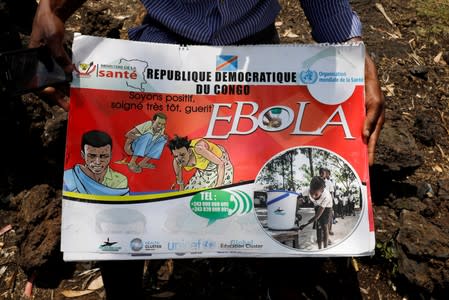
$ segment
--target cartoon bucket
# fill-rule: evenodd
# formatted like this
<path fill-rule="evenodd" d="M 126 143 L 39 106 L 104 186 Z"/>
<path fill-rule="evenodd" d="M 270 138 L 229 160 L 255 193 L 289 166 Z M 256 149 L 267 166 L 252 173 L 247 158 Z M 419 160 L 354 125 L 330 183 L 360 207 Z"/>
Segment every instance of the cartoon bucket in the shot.
<path fill-rule="evenodd" d="M 292 229 L 295 225 L 295 220 L 297 205 L 297 194 L 293 192 L 285 191 L 267 191 L 267 222 L 268 228 L 275 230 L 288 230 Z"/>

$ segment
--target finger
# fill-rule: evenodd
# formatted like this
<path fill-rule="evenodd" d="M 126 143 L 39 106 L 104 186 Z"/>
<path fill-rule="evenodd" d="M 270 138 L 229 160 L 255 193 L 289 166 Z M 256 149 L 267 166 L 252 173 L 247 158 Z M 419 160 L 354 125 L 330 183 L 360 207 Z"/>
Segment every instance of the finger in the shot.
<path fill-rule="evenodd" d="M 372 134 L 376 129 L 378 125 L 379 119 L 383 116 L 384 112 L 384 103 L 382 95 L 378 95 L 379 99 L 367 99 L 366 110 L 366 116 L 365 121 L 363 127 L 363 139 L 366 144 L 368 143 L 370 138 Z M 367 86 L 367 90 L 366 94 L 368 95 L 369 91 Z"/>
<path fill-rule="evenodd" d="M 65 94 L 58 90 L 56 90 L 55 96 L 56 104 L 61 107 L 64 111 L 68 112 L 70 107 L 70 104 L 69 97 Z"/>
<path fill-rule="evenodd" d="M 364 123 L 363 132 L 363 138 L 365 143 L 368 143 L 370 137 L 376 128 L 379 118 L 383 114 L 384 110 L 384 99 L 377 76 L 377 71 L 374 63 L 368 53 L 366 53 L 365 64 L 365 84 L 366 106 L 366 118 Z"/>
<path fill-rule="evenodd" d="M 37 48 L 43 46 L 43 43 L 39 40 L 32 38 L 30 38 L 30 41 L 28 45 L 28 48 Z"/>
<path fill-rule="evenodd" d="M 59 106 L 65 110 L 63 111 L 69 111 L 69 97 L 61 91 L 52 87 L 48 87 L 38 93 L 39 97 L 40 97 L 46 102 L 50 104 L 55 104 Z"/>
<path fill-rule="evenodd" d="M 369 139 L 368 144 L 368 152 L 369 164 L 371 167 L 374 163 L 375 155 L 375 149 L 384 121 L 385 116 L 383 111 L 379 118 L 375 129 L 372 133 Z"/>
<path fill-rule="evenodd" d="M 381 131 L 384 121 L 384 100 L 383 96 L 380 91 L 381 90 L 377 88 L 378 84 L 376 80 L 376 83 L 371 85 L 366 84 L 366 93 L 367 97 L 366 102 L 366 108 L 367 110 L 366 117 L 363 128 L 363 134 L 362 134 L 364 142 L 368 145 L 368 153 L 369 165 L 374 164 L 375 147 Z"/>

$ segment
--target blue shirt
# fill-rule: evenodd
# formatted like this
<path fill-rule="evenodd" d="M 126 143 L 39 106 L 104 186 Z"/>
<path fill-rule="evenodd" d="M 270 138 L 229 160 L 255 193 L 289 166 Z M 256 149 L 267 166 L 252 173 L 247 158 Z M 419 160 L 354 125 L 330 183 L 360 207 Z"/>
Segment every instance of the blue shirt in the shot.
<path fill-rule="evenodd" d="M 176 35 L 204 44 L 217 45 L 229 45 L 262 30 L 274 22 L 280 10 L 280 6 L 277 0 L 141 0 L 148 13 L 143 25 L 129 30 L 129 39 L 134 40 L 167 43 L 176 43 Z M 358 17 L 353 11 L 348 0 L 301 0 L 301 5 L 311 26 L 313 38 L 318 42 L 341 42 L 357 36 L 361 36 L 361 23 Z"/>

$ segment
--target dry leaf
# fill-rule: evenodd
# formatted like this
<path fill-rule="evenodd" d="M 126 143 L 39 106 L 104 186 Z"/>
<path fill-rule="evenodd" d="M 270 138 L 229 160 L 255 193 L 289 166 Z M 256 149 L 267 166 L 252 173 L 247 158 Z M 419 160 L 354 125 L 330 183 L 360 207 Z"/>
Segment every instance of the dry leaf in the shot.
<path fill-rule="evenodd" d="M 293 38 L 299 37 L 299 35 L 298 35 L 294 33 L 293 33 L 291 28 L 288 29 L 283 32 L 282 37 L 286 37 Z"/>
<path fill-rule="evenodd" d="M 357 272 L 359 271 L 359 268 L 357 260 L 354 258 L 352 258 L 351 261 L 352 261 L 352 265 L 356 273 Z"/>
<path fill-rule="evenodd" d="M 390 25 L 394 25 L 393 21 L 390 19 L 385 10 L 382 4 L 380 3 L 375 3 L 375 7 L 379 10 L 388 22 Z"/>
<path fill-rule="evenodd" d="M 95 268 L 93 269 L 92 269 L 84 271 L 77 275 L 77 276 L 81 276 L 86 275 L 92 273 L 94 273 L 99 271 L 99 268 Z"/>
<path fill-rule="evenodd" d="M 84 290 L 80 291 L 74 290 L 65 290 L 61 292 L 65 297 L 71 298 L 78 297 L 89 294 L 95 292 L 92 290 Z"/>
<path fill-rule="evenodd" d="M 386 96 L 395 96 L 394 88 L 395 84 L 393 83 L 391 84 L 389 84 L 385 86 L 382 86 L 381 89 L 383 92 L 386 92 Z"/>
<path fill-rule="evenodd" d="M 11 230 L 12 228 L 11 224 L 9 224 L 4 227 L 0 229 L 0 236 L 7 232 Z"/>
<path fill-rule="evenodd" d="M 288 34 L 291 32 L 291 28 L 287 29 L 286 29 L 282 35 L 282 37 L 288 36 L 286 35 Z"/>
<path fill-rule="evenodd" d="M 414 60 L 417 65 L 423 65 L 422 58 L 417 55 L 418 54 L 412 53 L 407 54 Z"/>
<path fill-rule="evenodd" d="M 382 4 L 380 3 L 375 3 L 375 7 L 380 11 L 390 25 L 395 28 L 395 33 L 390 35 L 394 38 L 402 38 L 402 35 L 400 31 L 389 17 L 386 12 Z"/>
<path fill-rule="evenodd" d="M 435 59 L 433 59 L 435 63 L 439 63 L 442 57 L 443 53 L 444 52 L 440 52 L 433 58 Z"/>
<path fill-rule="evenodd" d="M 98 276 L 96 279 L 92 280 L 90 284 L 88 285 L 87 289 L 90 290 L 96 290 L 102 288 L 104 286 L 103 281 L 101 276 Z"/>
<path fill-rule="evenodd" d="M 169 291 L 165 291 L 157 294 L 154 294 L 150 297 L 155 298 L 171 298 L 176 295 L 174 292 Z"/>
<path fill-rule="evenodd" d="M 398 39 L 402 37 L 401 33 L 397 30 L 395 30 L 395 33 L 391 33 L 385 30 L 379 28 L 373 27 L 375 26 L 370 25 L 370 28 L 373 30 L 383 33 L 387 34 L 389 36 L 394 39 Z"/>
<path fill-rule="evenodd" d="M 161 266 L 157 273 L 158 274 L 158 278 L 159 280 L 168 281 L 170 278 L 173 272 L 174 266 L 173 260 L 171 259 L 165 261 L 164 265 Z"/>
<path fill-rule="evenodd" d="M 0 268 L 0 277 L 4 274 L 7 269 L 7 268 L 8 267 L 4 266 Z"/>
<path fill-rule="evenodd" d="M 379 281 L 380 276 L 380 272 L 378 272 L 375 277 L 376 282 L 378 279 Z"/>
<path fill-rule="evenodd" d="M 441 173 L 443 172 L 443 170 L 440 166 L 436 165 L 432 167 L 433 171 L 435 171 Z"/>
<path fill-rule="evenodd" d="M 128 19 L 131 17 L 128 15 L 122 15 L 118 16 L 114 16 L 114 19 L 116 19 L 120 21 L 122 21 L 126 19 Z"/>
<path fill-rule="evenodd" d="M 359 287 L 360 290 L 363 294 L 368 295 L 369 294 L 368 289 L 362 288 L 363 287 Z"/>

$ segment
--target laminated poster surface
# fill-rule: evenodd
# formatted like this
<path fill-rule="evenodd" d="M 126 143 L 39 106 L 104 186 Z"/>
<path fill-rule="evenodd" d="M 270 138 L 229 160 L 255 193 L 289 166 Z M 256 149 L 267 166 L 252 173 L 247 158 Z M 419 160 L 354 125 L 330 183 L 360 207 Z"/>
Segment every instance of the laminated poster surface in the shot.
<path fill-rule="evenodd" d="M 78 35 L 73 44 L 74 79 L 72 83 L 64 172 L 62 234 L 62 250 L 66 260 L 136 259 L 196 257 L 232 257 L 341 256 L 370 255 L 374 249 L 374 232 L 369 187 L 367 148 L 361 137 L 364 116 L 364 45 L 271 45 L 227 47 L 169 45 L 126 41 Z"/>

